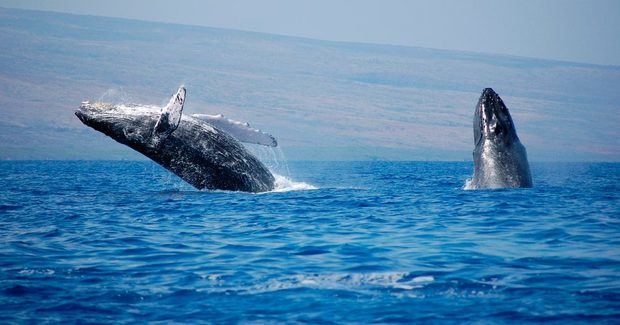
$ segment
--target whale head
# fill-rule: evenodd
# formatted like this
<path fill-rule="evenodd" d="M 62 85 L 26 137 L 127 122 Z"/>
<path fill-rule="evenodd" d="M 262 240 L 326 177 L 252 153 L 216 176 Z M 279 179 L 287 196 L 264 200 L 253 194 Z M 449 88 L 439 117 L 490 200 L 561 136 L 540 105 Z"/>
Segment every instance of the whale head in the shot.
<path fill-rule="evenodd" d="M 83 102 L 75 113 L 82 123 L 109 136 L 118 142 L 125 144 L 135 149 L 142 149 L 155 148 L 179 126 L 185 97 L 185 90 L 182 86 L 172 97 L 167 106 L 163 107 L 136 105 L 116 105 L 100 103 Z"/>
<path fill-rule="evenodd" d="M 75 112 L 75 114 L 81 122 L 90 127 L 109 136 L 118 142 L 134 147 L 139 146 L 145 146 L 151 142 L 152 133 L 159 116 L 159 108 L 155 107 L 143 107 L 127 105 L 113 105 L 101 103 L 95 103 L 83 102 Z"/>
<path fill-rule="evenodd" d="M 507 107 L 497 93 L 491 88 L 485 88 L 480 97 L 476 108 L 473 122 L 474 136 L 474 141 L 477 146 L 483 141 L 491 141 L 497 143 L 507 144 L 519 141 L 512 119 Z"/>

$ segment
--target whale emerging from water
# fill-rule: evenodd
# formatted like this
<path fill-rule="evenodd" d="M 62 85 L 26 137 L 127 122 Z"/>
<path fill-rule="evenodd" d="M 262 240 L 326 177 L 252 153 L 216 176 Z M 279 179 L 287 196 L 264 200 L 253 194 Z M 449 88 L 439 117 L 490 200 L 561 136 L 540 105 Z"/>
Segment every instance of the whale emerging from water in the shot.
<path fill-rule="evenodd" d="M 525 148 L 521 143 L 517 135 L 513 121 L 507 107 L 497 93 L 492 88 L 486 88 L 482 92 L 475 111 L 473 123 L 475 148 L 473 152 L 474 166 L 474 174 L 467 187 L 473 189 L 496 188 L 528 188 L 533 186 L 532 178 Z"/>
<path fill-rule="evenodd" d="M 102 103 L 83 102 L 75 114 L 84 124 L 143 154 L 180 177 L 182 179 L 198 189 L 215 189 L 252 192 L 261 192 L 273 190 L 275 181 L 274 176 L 257 158 L 247 151 L 239 141 L 255 143 L 270 146 L 276 146 L 277 142 L 272 136 L 252 128 L 247 124 L 225 119 L 221 115 L 213 116 L 204 115 L 188 116 L 182 114 L 186 91 L 184 87 L 180 87 L 164 108 L 139 105 L 114 105 Z"/>

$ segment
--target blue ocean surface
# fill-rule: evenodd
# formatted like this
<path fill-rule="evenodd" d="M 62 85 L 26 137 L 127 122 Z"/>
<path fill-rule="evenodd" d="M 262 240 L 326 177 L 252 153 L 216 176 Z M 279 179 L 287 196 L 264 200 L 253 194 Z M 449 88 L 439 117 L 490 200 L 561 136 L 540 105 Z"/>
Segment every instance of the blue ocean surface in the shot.
<path fill-rule="evenodd" d="M 620 322 L 620 163 L 532 163 L 534 189 L 464 190 L 465 181 L 472 173 L 472 162 L 291 162 L 289 180 L 281 178 L 278 191 L 259 194 L 195 190 L 152 162 L 112 161 L 17 161 L 0 163 L 0 322 L 190 322 L 309 323 L 474 322 Z"/>

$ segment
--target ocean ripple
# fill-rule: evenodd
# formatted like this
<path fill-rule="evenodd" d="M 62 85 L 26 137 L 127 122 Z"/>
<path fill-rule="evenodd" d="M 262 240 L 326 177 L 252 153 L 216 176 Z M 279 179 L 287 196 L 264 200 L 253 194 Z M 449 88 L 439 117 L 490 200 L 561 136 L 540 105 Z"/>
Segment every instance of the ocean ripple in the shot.
<path fill-rule="evenodd" d="M 472 170 L 471 163 L 411 162 L 299 162 L 286 167 L 288 177 L 277 176 L 277 190 L 258 194 L 218 191 L 197 191 L 151 162 L 32 162 L 0 162 L 0 322 L 182 322 L 318 323 L 463 322 L 615 322 L 620 316 L 620 164 L 582 164 L 532 163 L 535 187 L 527 190 L 464 191 L 461 186 Z"/>

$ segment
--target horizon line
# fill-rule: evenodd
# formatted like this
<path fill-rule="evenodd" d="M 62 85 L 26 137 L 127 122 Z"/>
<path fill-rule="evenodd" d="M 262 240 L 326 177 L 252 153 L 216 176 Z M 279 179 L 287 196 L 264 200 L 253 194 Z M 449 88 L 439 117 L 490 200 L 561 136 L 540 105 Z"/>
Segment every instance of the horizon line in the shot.
<path fill-rule="evenodd" d="M 354 159 L 318 159 L 314 160 L 302 159 L 284 159 L 288 162 L 473 162 L 473 160 L 437 160 L 431 159 L 427 160 L 413 159 L 368 159 L 364 160 Z M 0 159 L 0 162 L 147 162 L 157 164 L 156 162 L 146 158 L 144 159 Z M 532 160 L 529 162 L 538 163 L 602 163 L 619 164 L 620 160 Z"/>

